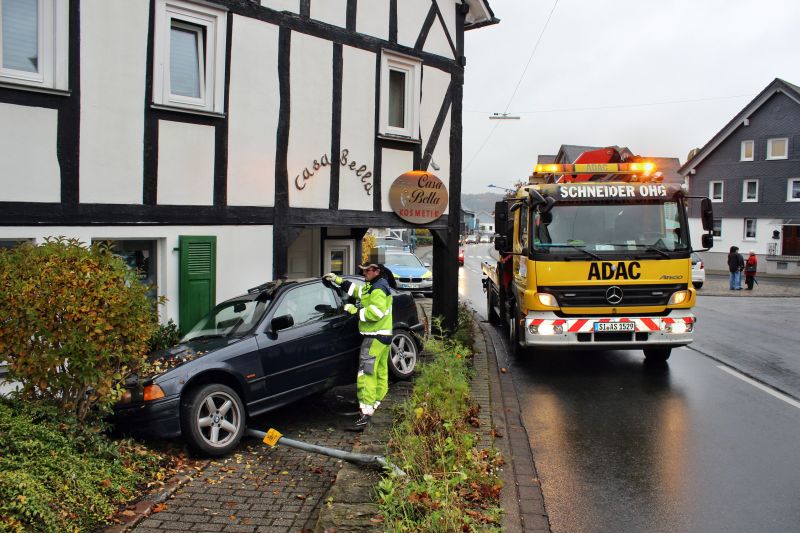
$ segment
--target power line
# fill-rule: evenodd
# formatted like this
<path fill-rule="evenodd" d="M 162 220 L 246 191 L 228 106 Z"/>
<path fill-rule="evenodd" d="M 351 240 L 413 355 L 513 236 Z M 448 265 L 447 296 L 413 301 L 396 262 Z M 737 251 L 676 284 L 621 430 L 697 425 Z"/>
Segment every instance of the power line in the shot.
<path fill-rule="evenodd" d="M 743 98 L 747 97 L 752 98 L 754 94 L 744 94 L 742 95 L 737 95 L 677 100 L 632 104 L 621 104 L 601 106 L 569 108 L 560 108 L 523 111 L 516 112 L 516 114 L 527 114 L 550 113 L 562 112 L 585 111 L 626 108 L 645 107 L 709 101 L 729 99 Z M 483 114 L 490 113 L 489 111 L 469 110 L 463 110 L 463 113 L 476 113 Z"/>
<path fill-rule="evenodd" d="M 559 0 L 556 0 L 538 37 L 521 75 L 507 104 L 504 111 L 503 115 L 508 115 L 508 110 L 514 99 L 530 64 L 538 48 L 540 42 L 548 26 L 554 12 L 558 4 Z M 463 170 L 462 173 L 467 171 L 489 141 L 500 123 L 500 121 L 497 121 L 483 142 Z"/>

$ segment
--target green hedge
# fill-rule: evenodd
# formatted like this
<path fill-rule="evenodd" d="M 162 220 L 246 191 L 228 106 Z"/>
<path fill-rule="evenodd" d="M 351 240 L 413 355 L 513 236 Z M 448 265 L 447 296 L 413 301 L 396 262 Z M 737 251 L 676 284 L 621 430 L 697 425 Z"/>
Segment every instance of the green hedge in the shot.
<path fill-rule="evenodd" d="M 54 407 L 0 399 L 0 532 L 16 532 L 92 531 L 102 525 L 122 505 L 137 497 L 146 483 L 158 477 L 165 459 L 130 440 L 112 441 L 98 429 L 82 429 L 77 420 Z"/>

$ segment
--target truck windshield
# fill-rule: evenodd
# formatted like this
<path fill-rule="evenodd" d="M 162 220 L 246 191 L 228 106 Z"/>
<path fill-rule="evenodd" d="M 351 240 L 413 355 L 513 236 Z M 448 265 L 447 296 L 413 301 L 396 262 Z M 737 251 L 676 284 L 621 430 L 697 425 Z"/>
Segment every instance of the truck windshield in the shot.
<path fill-rule="evenodd" d="M 536 215 L 533 221 L 533 251 L 537 253 L 571 256 L 582 251 L 594 255 L 603 251 L 618 254 L 636 251 L 669 257 L 668 252 L 685 252 L 690 249 L 687 230 L 684 224 L 681 209 L 677 202 L 651 202 L 634 204 L 629 203 L 605 204 L 558 204 L 546 215 Z"/>

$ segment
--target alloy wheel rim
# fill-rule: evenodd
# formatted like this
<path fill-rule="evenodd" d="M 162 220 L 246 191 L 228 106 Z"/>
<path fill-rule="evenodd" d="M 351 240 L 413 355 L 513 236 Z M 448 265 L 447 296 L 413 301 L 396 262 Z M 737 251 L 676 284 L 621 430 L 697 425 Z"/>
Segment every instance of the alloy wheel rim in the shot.
<path fill-rule="evenodd" d="M 408 374 L 414 367 L 416 358 L 416 352 L 410 345 L 412 341 L 402 334 L 394 337 L 392 341 L 392 361 L 397 369 L 404 374 Z M 409 349 L 405 349 L 407 345 L 409 345 Z"/>
<path fill-rule="evenodd" d="M 216 392 L 207 396 L 203 401 L 197 416 L 197 427 L 204 441 L 214 447 L 224 447 L 233 440 L 241 425 L 241 414 L 237 402 L 228 394 L 224 392 Z"/>

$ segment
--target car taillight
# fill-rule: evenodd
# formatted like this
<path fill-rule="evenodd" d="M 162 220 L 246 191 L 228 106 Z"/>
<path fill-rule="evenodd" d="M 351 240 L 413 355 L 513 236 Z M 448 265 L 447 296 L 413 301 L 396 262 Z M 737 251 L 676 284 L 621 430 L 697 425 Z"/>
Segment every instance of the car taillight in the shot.
<path fill-rule="evenodd" d="M 700 261 L 699 264 L 699 269 L 704 269 L 704 265 L 702 261 Z"/>

